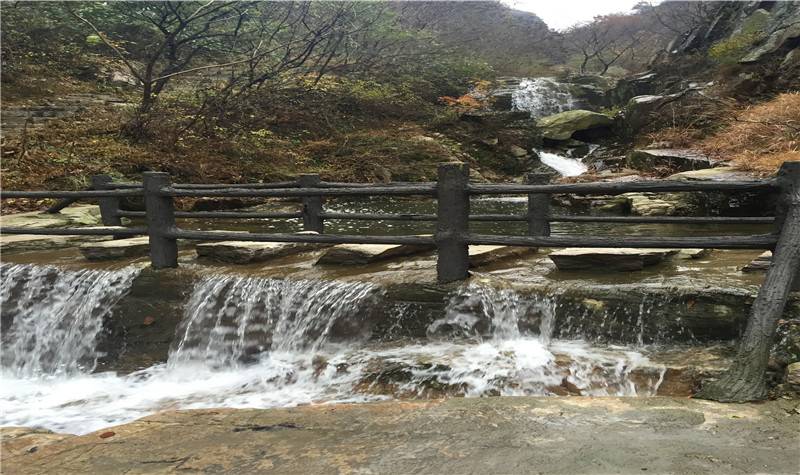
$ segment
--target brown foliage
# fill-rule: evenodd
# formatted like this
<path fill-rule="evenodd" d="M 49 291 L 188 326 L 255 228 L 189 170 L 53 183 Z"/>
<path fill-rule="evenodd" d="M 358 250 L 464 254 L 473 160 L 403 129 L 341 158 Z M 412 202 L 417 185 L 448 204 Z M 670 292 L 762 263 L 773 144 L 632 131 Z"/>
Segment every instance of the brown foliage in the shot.
<path fill-rule="evenodd" d="M 785 161 L 800 161 L 800 92 L 791 92 L 778 95 L 774 99 L 743 109 L 732 118 L 724 129 L 703 141 L 700 146 L 705 152 L 719 159 L 731 160 L 737 167 L 763 174 L 773 173 Z"/>
<path fill-rule="evenodd" d="M 777 96 L 770 100 L 754 105 L 744 106 L 726 105 L 720 101 L 717 106 L 709 107 L 701 114 L 710 118 L 717 118 L 716 127 L 708 127 L 715 120 L 691 121 L 681 121 L 671 127 L 667 127 L 647 135 L 649 142 L 668 142 L 670 147 L 683 148 L 698 148 L 714 158 L 730 162 L 738 168 L 762 175 L 767 175 L 775 172 L 784 161 L 800 161 L 800 92 L 789 92 Z"/>

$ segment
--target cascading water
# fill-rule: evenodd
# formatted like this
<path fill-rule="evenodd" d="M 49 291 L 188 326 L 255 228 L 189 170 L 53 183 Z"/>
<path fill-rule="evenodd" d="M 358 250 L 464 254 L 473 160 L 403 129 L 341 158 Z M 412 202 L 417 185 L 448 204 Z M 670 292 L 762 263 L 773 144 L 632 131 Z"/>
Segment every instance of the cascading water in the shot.
<path fill-rule="evenodd" d="M 483 282 L 464 287 L 451 298 L 441 319 L 430 324 L 428 340 L 383 342 L 365 339 L 372 317 L 387 314 L 380 289 L 368 283 L 283 280 L 212 275 L 196 283 L 173 342 L 168 361 L 128 375 L 83 372 L 62 377 L 5 377 L 0 396 L 3 408 L 0 425 L 44 426 L 55 430 L 84 433 L 111 425 L 123 423 L 166 408 L 269 407 L 314 403 L 353 402 L 399 397 L 584 394 L 589 395 L 649 395 L 657 388 L 664 370 L 649 364 L 643 354 L 623 348 L 598 348 L 581 341 L 551 341 L 557 298 L 527 296 Z"/>
<path fill-rule="evenodd" d="M 233 366 L 250 358 L 255 353 L 266 351 L 314 353 L 326 343 L 334 325 L 348 319 L 351 328 L 364 328 L 359 323 L 365 316 L 376 293 L 375 287 L 367 283 L 353 283 L 318 281 L 265 279 L 223 276 L 212 276 L 199 282 L 189 300 L 183 321 L 177 331 L 177 340 L 168 362 L 173 366 L 192 361 L 204 361 L 210 365 L 222 367 Z M 350 339 L 356 340 L 356 335 L 350 334 Z"/>
<path fill-rule="evenodd" d="M 577 176 L 585 173 L 589 168 L 579 159 L 567 157 L 553 153 L 539 151 L 538 154 L 542 163 L 555 170 L 563 176 Z"/>
<path fill-rule="evenodd" d="M 103 320 L 110 312 L 114 304 L 127 293 L 133 280 L 138 273 L 138 269 L 131 267 L 118 271 L 79 270 L 69 271 L 47 266 L 1 264 L 0 269 L 0 295 L 4 324 L 11 322 L 7 331 L 4 327 L 2 361 L 3 371 L 22 377 L 70 375 L 93 370 L 97 357 L 95 346 L 97 337 L 103 327 Z"/>
<path fill-rule="evenodd" d="M 419 393 L 432 385 L 469 396 L 502 395 L 550 395 L 566 393 L 589 395 L 654 395 L 663 377 L 663 369 L 653 367 L 643 354 L 619 348 L 599 349 L 581 341 L 551 341 L 558 302 L 557 295 L 521 296 L 512 289 L 473 284 L 463 288 L 451 299 L 444 317 L 428 327 L 431 334 L 446 333 L 477 336 L 480 340 L 477 345 L 461 342 L 433 345 L 417 345 L 396 350 L 392 358 L 410 365 L 411 378 L 400 387 L 404 392 Z"/>
<path fill-rule="evenodd" d="M 554 78 L 538 77 L 540 78 L 525 79 L 521 80 L 518 86 L 512 93 L 512 109 L 529 112 L 532 118 L 539 118 L 573 109 L 577 106 L 566 84 L 557 82 Z"/>

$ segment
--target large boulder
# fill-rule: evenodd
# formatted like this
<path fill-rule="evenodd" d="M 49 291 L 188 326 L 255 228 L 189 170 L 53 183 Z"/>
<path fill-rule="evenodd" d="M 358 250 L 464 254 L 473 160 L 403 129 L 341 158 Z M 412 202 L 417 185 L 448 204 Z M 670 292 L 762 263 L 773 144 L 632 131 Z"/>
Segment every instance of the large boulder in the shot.
<path fill-rule="evenodd" d="M 673 170 L 687 171 L 712 168 L 716 162 L 699 151 L 690 149 L 638 149 L 630 152 L 626 159 L 626 166 L 633 169 L 648 171 L 653 171 L 665 168 Z"/>
<path fill-rule="evenodd" d="M 685 94 L 685 91 L 673 94 L 665 95 L 647 95 L 635 96 L 628 101 L 624 109 L 625 127 L 627 133 L 631 135 L 635 134 L 646 126 L 652 121 L 655 114 L 668 103 L 676 101 L 682 98 Z"/>
<path fill-rule="evenodd" d="M 571 110 L 542 118 L 538 120 L 537 124 L 542 130 L 542 136 L 546 139 L 560 141 L 570 140 L 576 132 L 586 131 L 596 129 L 607 129 L 612 126 L 613 120 L 606 115 L 586 110 Z"/>

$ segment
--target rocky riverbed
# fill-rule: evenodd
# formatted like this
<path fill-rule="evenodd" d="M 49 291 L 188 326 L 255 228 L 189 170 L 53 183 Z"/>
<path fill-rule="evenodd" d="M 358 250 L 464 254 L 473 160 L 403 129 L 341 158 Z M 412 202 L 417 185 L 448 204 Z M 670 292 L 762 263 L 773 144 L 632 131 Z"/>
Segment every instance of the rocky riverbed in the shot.
<path fill-rule="evenodd" d="M 28 429 L 3 429 L 4 474 L 62 473 L 170 473 L 183 470 L 198 473 L 386 473 L 672 473 L 714 474 L 725 473 L 795 473 L 800 463 L 798 427 L 800 412 L 796 401 L 775 401 L 762 404 L 727 405 L 701 401 L 664 398 L 506 398 L 435 400 L 431 401 L 309 406 L 287 409 L 255 410 L 224 409 L 164 412 L 127 424 L 79 436 L 57 435 Z"/>

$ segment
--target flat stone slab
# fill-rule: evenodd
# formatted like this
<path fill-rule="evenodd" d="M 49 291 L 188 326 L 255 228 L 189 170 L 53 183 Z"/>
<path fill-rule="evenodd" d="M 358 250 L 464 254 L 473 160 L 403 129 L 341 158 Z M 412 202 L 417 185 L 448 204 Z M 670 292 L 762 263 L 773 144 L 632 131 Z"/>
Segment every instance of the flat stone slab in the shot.
<path fill-rule="evenodd" d="M 772 251 L 765 251 L 748 264 L 741 268 L 742 272 L 762 272 L 768 270 L 771 264 L 772 260 Z"/>
<path fill-rule="evenodd" d="M 710 249 L 696 248 L 698 249 L 680 249 L 676 250 L 677 254 L 677 258 L 684 259 L 700 259 L 706 257 L 710 255 L 712 250 Z"/>
<path fill-rule="evenodd" d="M 559 270 L 636 271 L 660 263 L 667 257 L 677 252 L 677 250 L 667 249 L 605 248 L 564 248 L 550 253 L 548 257 L 554 262 Z"/>
<path fill-rule="evenodd" d="M 67 473 L 260 473 L 301 474 L 356 473 L 390 474 L 413 473 L 441 474 L 602 473 L 648 474 L 795 473 L 800 462 L 797 401 L 777 400 L 754 404 L 724 404 L 683 398 L 487 397 L 349 404 L 317 405 L 272 409 L 209 409 L 163 412 L 130 423 L 43 444 L 33 451 L 3 446 L 3 471 L 16 474 Z M 29 435 L 24 447 L 36 446 L 36 439 Z"/>
<path fill-rule="evenodd" d="M 58 213 L 50 214 L 42 212 L 31 212 L 11 214 L 0 217 L 0 226 L 5 227 L 53 228 L 58 227 L 95 226 L 100 226 L 101 224 L 99 207 L 95 205 L 79 205 L 66 207 Z"/>
<path fill-rule="evenodd" d="M 80 246 L 81 253 L 89 260 L 104 260 L 135 257 L 139 257 L 145 255 L 149 252 L 149 238 L 146 236 L 133 238 L 103 241 L 94 243 L 87 243 Z"/>
<path fill-rule="evenodd" d="M 471 245 L 469 248 L 469 262 L 471 267 L 478 267 L 500 260 L 512 257 L 518 257 L 538 252 L 537 248 L 510 246 L 476 245 Z"/>
<path fill-rule="evenodd" d="M 417 254 L 429 251 L 435 248 L 434 244 L 428 245 L 395 245 L 373 244 L 340 244 L 330 248 L 317 260 L 316 265 L 362 265 L 389 259 Z"/>
<path fill-rule="evenodd" d="M 202 243 L 195 246 L 198 257 L 236 264 L 243 264 L 266 261 L 275 258 L 317 249 L 329 246 L 325 244 L 311 243 L 277 242 L 224 241 L 223 241 L 221 242 Z"/>

